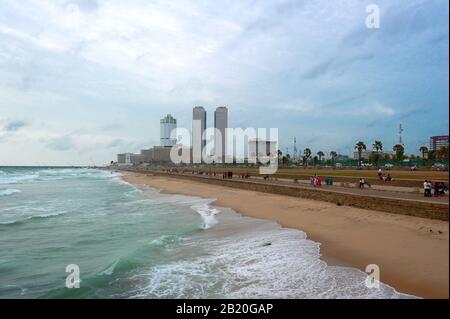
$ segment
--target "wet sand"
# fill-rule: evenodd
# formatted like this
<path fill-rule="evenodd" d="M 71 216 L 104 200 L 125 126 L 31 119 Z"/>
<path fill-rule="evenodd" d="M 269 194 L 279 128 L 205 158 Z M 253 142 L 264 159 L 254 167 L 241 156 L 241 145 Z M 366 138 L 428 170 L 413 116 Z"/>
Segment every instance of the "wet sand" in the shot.
<path fill-rule="evenodd" d="M 160 189 L 165 193 L 189 195 L 215 199 L 214 205 L 231 208 L 244 215 L 252 217 L 273 220 L 285 227 L 300 229 L 306 232 L 310 239 L 321 243 L 321 252 L 327 262 L 355 267 L 364 271 L 367 264 L 377 264 L 380 268 L 381 281 L 390 285 L 398 291 L 426 298 L 449 298 L 449 249 L 448 222 L 409 216 L 392 214 L 337 205 L 330 203 L 286 196 L 269 194 L 231 188 L 178 179 L 171 177 L 148 176 L 140 173 L 127 173 L 124 179 L 132 184 L 143 184 Z"/>

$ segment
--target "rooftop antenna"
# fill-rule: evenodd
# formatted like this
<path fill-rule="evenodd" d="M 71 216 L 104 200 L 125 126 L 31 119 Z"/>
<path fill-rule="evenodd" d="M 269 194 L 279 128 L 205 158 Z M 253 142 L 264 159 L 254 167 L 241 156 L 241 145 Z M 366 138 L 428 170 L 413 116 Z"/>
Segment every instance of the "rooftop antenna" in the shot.
<path fill-rule="evenodd" d="M 404 145 L 403 142 L 402 132 L 404 131 L 402 124 L 400 122 L 399 129 L 399 144 L 403 146 Z"/>

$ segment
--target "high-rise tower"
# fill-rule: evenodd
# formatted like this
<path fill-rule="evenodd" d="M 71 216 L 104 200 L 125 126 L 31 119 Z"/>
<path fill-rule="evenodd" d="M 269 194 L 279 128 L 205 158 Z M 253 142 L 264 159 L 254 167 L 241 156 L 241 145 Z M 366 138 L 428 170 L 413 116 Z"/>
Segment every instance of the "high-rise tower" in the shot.
<path fill-rule="evenodd" d="M 206 110 L 201 106 L 197 106 L 193 108 L 193 116 L 192 139 L 192 143 L 193 157 L 194 163 L 198 163 L 202 161 L 202 153 L 206 145 L 206 141 L 203 137 L 203 133 L 205 132 L 206 128 L 206 115 L 207 117 Z"/>
<path fill-rule="evenodd" d="M 177 128 L 177 122 L 175 118 L 173 118 L 171 114 L 167 114 L 164 118 L 160 120 L 160 145 L 163 146 L 172 146 L 176 144 L 176 139 L 171 138 L 171 131 Z"/>
<path fill-rule="evenodd" d="M 228 109 L 225 107 L 217 107 L 214 114 L 214 126 L 216 130 L 214 139 L 215 143 L 214 142 L 215 148 L 215 156 L 218 161 L 224 163 L 227 149 L 226 146 L 227 141 L 226 134 L 226 128 L 228 128 Z M 221 133 L 219 135 L 217 131 Z"/>

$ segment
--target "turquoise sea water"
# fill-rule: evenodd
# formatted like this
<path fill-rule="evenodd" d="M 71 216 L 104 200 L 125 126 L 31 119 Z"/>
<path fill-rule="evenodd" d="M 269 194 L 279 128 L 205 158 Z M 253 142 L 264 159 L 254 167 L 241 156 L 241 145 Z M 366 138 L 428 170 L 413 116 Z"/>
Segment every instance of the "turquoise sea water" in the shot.
<path fill-rule="evenodd" d="M 397 298 L 408 297 L 385 285 L 378 289 L 369 289 L 364 285 L 365 274 L 356 269 L 326 265 L 320 258 L 320 244 L 307 239 L 304 232 L 283 228 L 272 222 L 243 217 L 230 210 L 211 207 L 208 200 L 192 197 L 159 194 L 158 190 L 128 184 L 121 180 L 120 174 L 91 169 L 33 168 L 0 167 L 0 298 L 261 298 Z M 66 289 L 66 266 L 70 264 L 77 264 L 80 270 L 80 289 Z"/>

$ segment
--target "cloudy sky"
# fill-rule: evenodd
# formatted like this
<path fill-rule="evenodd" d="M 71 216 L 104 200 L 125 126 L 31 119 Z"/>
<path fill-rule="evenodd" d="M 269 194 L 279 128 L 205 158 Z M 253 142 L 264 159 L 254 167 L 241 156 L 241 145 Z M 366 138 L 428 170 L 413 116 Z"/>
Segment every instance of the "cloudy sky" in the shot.
<path fill-rule="evenodd" d="M 0 165 L 63 165 L 108 163 L 120 151 L 138 151 L 159 142 L 159 118 L 170 112 L 178 119 L 179 126 L 191 128 L 192 106 L 202 105 L 207 109 L 209 125 L 213 124 L 212 115 L 215 106 L 229 106 L 230 127 L 278 127 L 282 151 L 292 150 L 293 136 L 297 137 L 298 148 L 349 153 L 357 139 L 371 144 L 374 139 L 381 139 L 389 150 L 398 139 L 398 125 L 403 122 L 406 153 L 418 153 L 418 147 L 428 141 L 430 135 L 448 134 L 449 77 L 448 70 L 448 0 L 428 0 L 338 0 L 205 1 L 75 0 L 0 0 Z M 380 7 L 380 29 L 366 28 L 366 6 L 374 2 Z"/>

